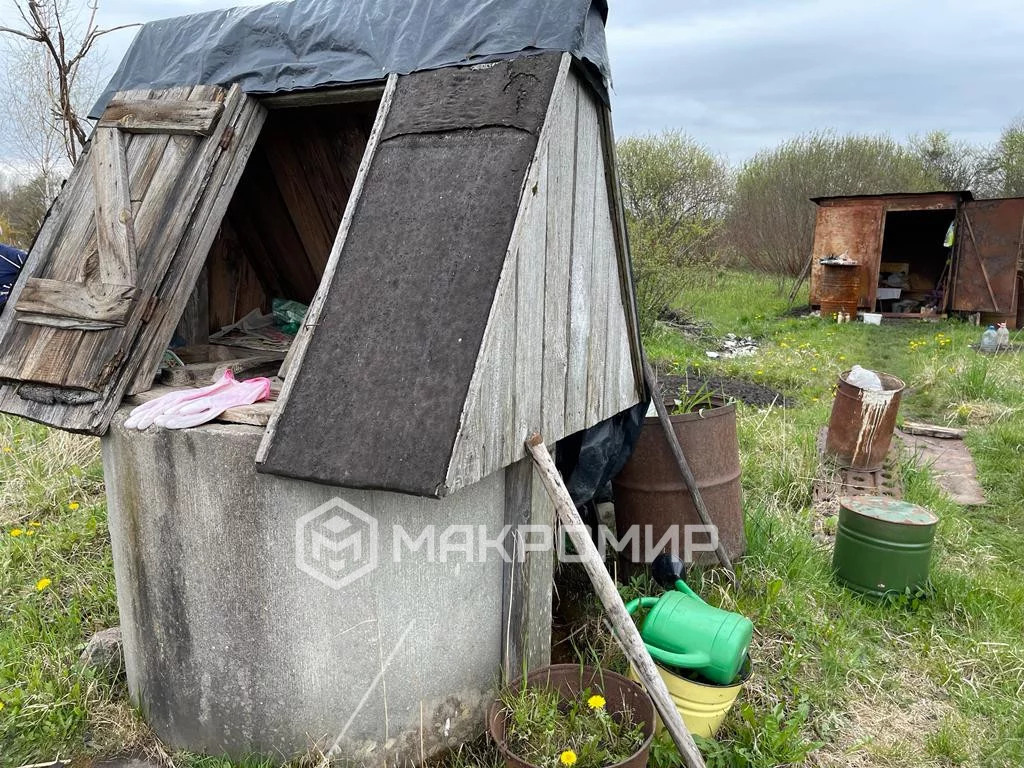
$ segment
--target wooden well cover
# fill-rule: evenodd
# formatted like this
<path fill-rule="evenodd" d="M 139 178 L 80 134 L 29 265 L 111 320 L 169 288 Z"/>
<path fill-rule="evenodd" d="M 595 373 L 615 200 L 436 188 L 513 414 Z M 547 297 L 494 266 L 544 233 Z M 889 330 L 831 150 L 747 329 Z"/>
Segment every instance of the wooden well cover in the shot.
<path fill-rule="evenodd" d="M 153 376 L 204 261 L 223 214 L 263 122 L 264 110 L 235 87 L 229 92 L 209 85 L 153 91 L 117 93 L 99 122 L 91 142 L 47 216 L 31 250 L 26 267 L 0 319 L 0 409 L 68 430 L 102 434 L 123 396 L 137 380 L 142 388 Z"/>

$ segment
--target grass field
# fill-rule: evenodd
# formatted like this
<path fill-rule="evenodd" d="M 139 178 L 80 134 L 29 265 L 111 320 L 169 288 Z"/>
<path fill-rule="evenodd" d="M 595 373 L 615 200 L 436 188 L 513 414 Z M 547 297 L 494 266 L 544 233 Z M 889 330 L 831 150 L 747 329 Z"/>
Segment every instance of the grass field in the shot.
<path fill-rule="evenodd" d="M 739 409 L 749 554 L 741 563 L 739 589 L 726 591 L 711 573 L 691 580 L 708 600 L 743 612 L 756 622 L 756 671 L 716 743 L 702 744 L 710 766 L 1018 766 L 1024 764 L 1024 473 L 1024 356 L 982 357 L 969 348 L 979 329 L 956 322 L 837 326 L 818 319 L 789 316 L 773 282 L 728 271 L 686 297 L 685 312 L 708 325 L 705 339 L 687 338 L 668 326 L 656 329 L 647 351 L 664 368 L 684 371 L 688 365 L 765 384 L 796 398 L 793 408 Z M 118 622 L 96 442 L 0 417 L 0 768 L 62 757 L 86 767 L 93 757 L 138 748 L 160 750 L 130 709 L 122 682 L 80 669 L 75 662 L 86 638 L 95 630 Z M 905 498 L 932 507 L 941 517 L 933 567 L 934 597 L 881 606 L 864 602 L 833 583 L 829 573 L 830 551 L 811 538 L 816 521 L 811 505 L 811 487 L 817 464 L 815 433 L 827 421 L 835 376 L 855 363 L 894 374 L 908 382 L 902 416 L 969 427 L 968 437 L 990 504 L 962 509 L 941 495 L 925 468 L 902 461 Z M 710 339 L 729 332 L 757 337 L 762 347 L 754 357 L 710 361 L 705 355 Z M 222 768 L 224 761 L 173 754 L 165 759 L 185 768 Z M 490 762 L 491 754 L 468 749 L 448 762 L 458 766 Z M 656 768 L 672 763 L 663 752 Z"/>

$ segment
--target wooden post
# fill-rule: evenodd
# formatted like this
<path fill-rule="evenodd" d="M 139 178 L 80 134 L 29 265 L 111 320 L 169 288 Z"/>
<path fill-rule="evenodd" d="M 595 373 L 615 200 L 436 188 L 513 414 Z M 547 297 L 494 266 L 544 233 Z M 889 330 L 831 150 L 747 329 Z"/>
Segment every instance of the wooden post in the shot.
<path fill-rule="evenodd" d="M 644 375 L 668 443 L 688 489 L 701 522 L 706 526 L 715 526 L 700 493 L 696 480 L 681 448 L 658 388 L 655 375 L 645 354 L 643 361 Z M 716 536 L 717 542 L 716 553 L 721 564 L 726 570 L 731 584 L 735 586 L 736 582 L 734 568 L 721 540 Z"/>
<path fill-rule="evenodd" d="M 645 686 L 688 768 L 705 768 L 704 760 L 673 702 L 668 690 L 619 594 L 617 589 L 584 525 L 552 458 L 539 434 L 532 434 L 526 442 L 526 446 L 536 464 L 542 481 L 555 506 L 558 518 L 570 538 L 614 629 L 614 635 Z"/>

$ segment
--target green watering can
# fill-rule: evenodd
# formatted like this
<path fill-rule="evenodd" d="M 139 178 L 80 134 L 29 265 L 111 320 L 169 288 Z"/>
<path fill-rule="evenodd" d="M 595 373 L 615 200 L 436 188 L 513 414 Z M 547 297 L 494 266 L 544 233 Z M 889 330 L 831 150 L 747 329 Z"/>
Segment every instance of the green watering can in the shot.
<path fill-rule="evenodd" d="M 665 554 L 658 557 L 653 565 L 655 580 L 669 591 L 659 597 L 644 597 L 630 601 L 626 606 L 631 616 L 640 607 L 651 608 L 641 627 L 641 636 L 653 659 L 666 665 L 695 670 L 714 684 L 729 685 L 735 682 L 747 655 L 753 632 L 753 623 L 744 616 L 708 605 L 683 581 L 684 564 L 676 557 Z"/>

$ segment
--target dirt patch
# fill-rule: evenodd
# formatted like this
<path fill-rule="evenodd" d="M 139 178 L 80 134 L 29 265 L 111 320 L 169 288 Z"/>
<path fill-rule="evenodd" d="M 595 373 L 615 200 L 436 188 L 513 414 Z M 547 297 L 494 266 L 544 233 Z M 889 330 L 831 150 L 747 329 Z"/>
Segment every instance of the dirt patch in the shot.
<path fill-rule="evenodd" d="M 956 721 L 956 714 L 945 693 L 929 679 L 911 670 L 901 670 L 894 659 L 894 671 L 869 689 L 855 683 L 850 687 L 851 700 L 840 719 L 834 740 L 812 753 L 808 763 L 819 768 L 872 768 L 897 765 L 942 766 L 949 764 L 926 755 L 926 738 L 945 723 Z"/>
<path fill-rule="evenodd" d="M 669 374 L 659 376 L 659 384 L 663 398 L 675 398 L 684 387 L 691 392 L 700 391 L 703 387 L 713 394 L 718 394 L 757 407 L 777 406 L 786 407 L 793 405 L 793 400 L 777 390 L 756 383 L 745 379 L 720 376 L 699 372 L 690 367 L 685 375 Z"/>

